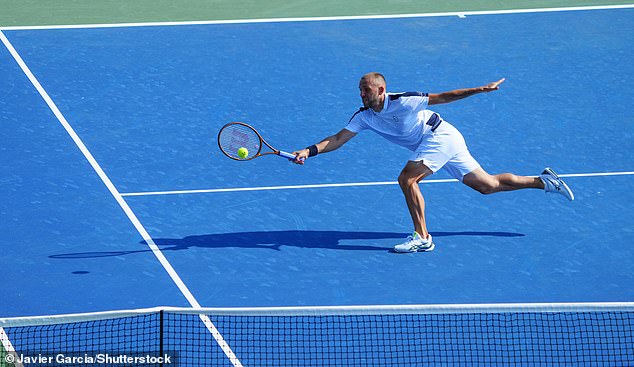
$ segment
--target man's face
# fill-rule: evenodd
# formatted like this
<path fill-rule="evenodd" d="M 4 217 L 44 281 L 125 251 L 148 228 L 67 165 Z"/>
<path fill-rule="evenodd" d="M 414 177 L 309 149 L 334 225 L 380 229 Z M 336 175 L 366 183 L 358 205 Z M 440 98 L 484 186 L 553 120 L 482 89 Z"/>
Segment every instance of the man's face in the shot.
<path fill-rule="evenodd" d="M 370 81 L 365 78 L 361 78 L 359 85 L 360 94 L 364 107 L 371 108 L 376 110 L 381 108 L 381 95 L 384 91 L 384 88 Z"/>

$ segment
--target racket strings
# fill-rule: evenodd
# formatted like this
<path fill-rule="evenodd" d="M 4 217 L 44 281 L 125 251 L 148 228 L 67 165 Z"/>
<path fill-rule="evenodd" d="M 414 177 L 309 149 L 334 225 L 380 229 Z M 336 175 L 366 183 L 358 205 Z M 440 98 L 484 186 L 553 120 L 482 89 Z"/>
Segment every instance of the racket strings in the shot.
<path fill-rule="evenodd" d="M 219 135 L 219 145 L 222 151 L 227 155 L 235 159 L 249 159 L 258 154 L 261 148 L 261 140 L 257 133 L 250 127 L 240 124 L 231 124 L 223 128 Z M 247 156 L 239 156 L 238 151 L 241 148 L 246 148 L 248 152 Z"/>

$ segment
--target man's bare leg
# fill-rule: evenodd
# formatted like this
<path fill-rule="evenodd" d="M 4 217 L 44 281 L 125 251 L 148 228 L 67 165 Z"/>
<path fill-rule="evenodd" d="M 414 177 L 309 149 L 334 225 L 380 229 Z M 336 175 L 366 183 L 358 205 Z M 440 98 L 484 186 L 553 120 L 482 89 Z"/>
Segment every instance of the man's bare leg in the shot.
<path fill-rule="evenodd" d="M 490 194 L 503 191 L 510 191 L 529 188 L 540 189 L 544 189 L 544 184 L 539 177 L 518 176 L 510 173 L 506 173 L 494 175 L 489 174 L 481 168 L 478 168 L 464 176 L 463 183 L 479 192 L 483 194 Z"/>
<path fill-rule="evenodd" d="M 409 161 L 401 172 L 398 179 L 399 185 L 403 193 L 414 225 L 414 229 L 423 239 L 427 238 L 428 234 L 425 218 L 425 202 L 418 183 L 423 179 L 433 173 L 430 169 L 421 162 L 413 161 Z"/>

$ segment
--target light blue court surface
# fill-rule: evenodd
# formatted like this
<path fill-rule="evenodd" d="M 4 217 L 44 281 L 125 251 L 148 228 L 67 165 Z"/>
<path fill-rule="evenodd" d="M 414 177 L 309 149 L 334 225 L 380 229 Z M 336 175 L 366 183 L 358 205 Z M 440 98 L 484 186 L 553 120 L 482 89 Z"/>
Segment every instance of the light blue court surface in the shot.
<path fill-rule="evenodd" d="M 629 301 L 634 300 L 634 176 L 614 174 L 634 171 L 633 82 L 634 9 L 546 13 L 252 24 L 2 31 L 86 146 L 196 300 L 203 306 L 234 306 Z M 0 264 L 5 285 L 0 316 L 48 314 L 169 305 L 188 306 L 188 301 L 5 47 L 0 48 L 2 166 L 0 211 L 2 215 Z M 434 92 L 476 86 L 507 77 L 500 91 L 437 107 L 436 111 L 462 131 L 473 154 L 487 171 L 536 175 L 547 165 L 564 174 L 582 174 L 566 179 L 578 198 L 574 203 L 533 190 L 485 197 L 457 183 L 423 183 L 429 227 L 438 245 L 433 253 L 397 255 L 388 251 L 411 231 L 410 219 L 397 185 L 129 196 L 125 194 L 162 191 L 395 181 L 410 153 L 367 131 L 339 151 L 311 159 L 302 168 L 271 156 L 244 163 L 229 160 L 218 151 L 215 138 L 220 127 L 231 120 L 252 123 L 274 146 L 291 151 L 309 145 L 342 128 L 360 105 L 357 84 L 361 74 L 374 70 L 385 73 L 390 91 L 416 90 Z M 431 179 L 448 178 L 441 172 Z"/>

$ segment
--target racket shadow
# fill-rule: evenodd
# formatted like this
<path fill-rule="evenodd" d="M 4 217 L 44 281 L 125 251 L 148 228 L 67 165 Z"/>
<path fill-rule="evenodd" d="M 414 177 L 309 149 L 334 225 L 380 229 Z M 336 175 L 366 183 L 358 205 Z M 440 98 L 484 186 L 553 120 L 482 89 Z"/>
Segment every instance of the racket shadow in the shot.
<path fill-rule="evenodd" d="M 228 248 L 236 248 L 269 249 L 279 251 L 284 247 L 290 247 L 358 251 L 377 251 L 390 252 L 394 244 L 404 239 L 409 234 L 397 232 L 362 232 L 291 230 L 287 231 L 258 231 L 215 234 L 193 235 L 182 238 L 159 238 L 153 240 L 161 251 L 183 251 L 192 248 L 205 248 L 209 249 Z M 124 256 L 128 255 L 151 252 L 145 241 L 141 241 L 145 248 L 125 251 L 111 251 L 68 253 L 50 255 L 49 258 L 58 259 L 77 259 Z M 431 232 L 433 237 L 464 236 L 523 237 L 525 234 L 510 232 L 492 232 L 463 231 L 459 232 Z M 385 240 L 387 239 L 395 239 L 381 245 L 376 243 L 377 240 Z"/>

